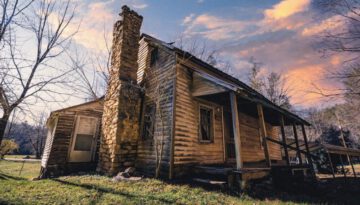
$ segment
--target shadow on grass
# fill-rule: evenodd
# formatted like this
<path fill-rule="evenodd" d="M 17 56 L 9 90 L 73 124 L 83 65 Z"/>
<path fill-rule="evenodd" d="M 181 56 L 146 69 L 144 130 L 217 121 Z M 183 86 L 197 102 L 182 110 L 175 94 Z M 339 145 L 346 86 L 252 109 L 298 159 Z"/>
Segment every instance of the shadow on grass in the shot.
<path fill-rule="evenodd" d="M 359 204 L 360 198 L 360 178 L 337 178 L 335 179 L 322 179 L 314 183 L 299 183 L 283 182 L 287 186 L 280 187 L 272 185 L 264 185 L 261 180 L 250 183 L 250 188 L 246 189 L 242 193 L 256 200 L 266 201 L 267 200 L 278 200 L 286 203 L 293 202 L 297 203 L 320 204 Z M 192 182 L 189 180 L 178 180 L 174 181 L 165 181 L 170 184 L 187 185 L 191 187 L 198 187 L 213 192 L 221 192 L 228 195 L 239 197 L 240 194 L 224 189 L 218 186 L 211 186 Z"/>
<path fill-rule="evenodd" d="M 138 199 L 139 200 L 147 198 L 147 199 L 159 201 L 163 203 L 169 204 L 173 204 L 177 201 L 166 199 L 161 197 L 157 197 L 153 195 L 145 195 L 133 194 L 125 192 L 118 191 L 111 188 L 109 188 L 97 185 L 82 183 L 76 183 L 63 180 L 56 178 L 54 178 L 51 180 L 67 185 L 79 187 L 90 190 L 95 190 L 100 193 L 99 194 L 96 201 L 95 199 L 92 203 L 96 204 L 100 199 L 104 193 L 106 193 L 123 196 L 127 198 L 134 199 L 134 200 Z"/>
<path fill-rule="evenodd" d="M 15 180 L 26 180 L 24 178 L 13 176 L 6 174 L 0 172 L 0 180 L 10 180 L 8 179 Z"/>
<path fill-rule="evenodd" d="M 248 195 L 254 198 L 259 199 L 277 199 L 286 202 L 298 202 L 302 203 L 319 204 L 359 204 L 360 198 L 360 179 L 356 178 L 351 178 L 346 179 L 342 178 L 337 178 L 335 179 L 319 180 L 315 183 L 293 183 L 284 181 L 285 186 L 277 186 L 270 190 L 258 188 L 254 186 L 255 188 L 248 191 Z"/>

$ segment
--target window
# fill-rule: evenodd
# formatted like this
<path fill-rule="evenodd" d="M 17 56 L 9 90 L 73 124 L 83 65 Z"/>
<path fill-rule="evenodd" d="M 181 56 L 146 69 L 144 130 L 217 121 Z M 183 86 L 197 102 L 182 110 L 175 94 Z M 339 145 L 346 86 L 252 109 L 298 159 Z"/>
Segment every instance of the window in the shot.
<path fill-rule="evenodd" d="M 158 59 L 158 48 L 156 47 L 151 51 L 150 66 L 153 66 L 156 62 Z"/>
<path fill-rule="evenodd" d="M 211 142 L 213 139 L 213 110 L 214 109 L 203 106 L 200 106 L 199 114 L 200 114 L 199 118 L 200 118 L 199 126 L 200 141 L 207 142 Z"/>
<path fill-rule="evenodd" d="M 155 104 L 149 104 L 145 106 L 143 124 L 143 132 L 142 130 L 143 135 L 143 139 L 151 139 L 153 138 L 156 118 L 156 109 Z"/>
<path fill-rule="evenodd" d="M 96 118 L 84 117 L 79 117 L 78 120 L 79 120 L 77 129 L 75 142 L 74 149 L 76 151 L 91 151 L 93 142 L 93 140 L 96 130 L 97 119 Z"/>

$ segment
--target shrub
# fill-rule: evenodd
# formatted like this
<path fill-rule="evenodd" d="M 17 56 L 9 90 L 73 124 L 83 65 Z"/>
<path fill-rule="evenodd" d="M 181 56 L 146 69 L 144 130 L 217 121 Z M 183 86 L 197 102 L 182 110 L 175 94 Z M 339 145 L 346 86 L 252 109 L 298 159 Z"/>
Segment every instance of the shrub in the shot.
<path fill-rule="evenodd" d="M 2 139 L 2 144 L 0 146 L 0 159 L 3 159 L 6 154 L 9 154 L 18 149 L 18 144 L 13 140 L 4 139 L 3 141 Z"/>

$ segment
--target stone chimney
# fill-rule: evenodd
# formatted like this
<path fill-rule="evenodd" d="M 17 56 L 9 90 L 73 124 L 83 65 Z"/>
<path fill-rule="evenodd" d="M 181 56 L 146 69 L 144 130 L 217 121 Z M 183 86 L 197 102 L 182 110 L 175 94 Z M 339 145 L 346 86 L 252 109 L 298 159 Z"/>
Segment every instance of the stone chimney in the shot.
<path fill-rule="evenodd" d="M 137 61 L 138 57 L 140 34 L 140 30 L 143 17 L 137 14 L 135 11 L 131 10 L 127 6 L 123 6 L 120 15 L 123 18 L 115 23 L 113 33 L 113 39 L 111 65 L 108 88 L 105 96 L 103 117 L 102 120 L 102 135 L 100 145 L 98 171 L 112 175 L 116 174 L 120 170 L 126 167 L 133 166 L 135 162 L 137 149 L 137 142 L 139 135 L 140 90 L 136 84 L 138 65 Z"/>

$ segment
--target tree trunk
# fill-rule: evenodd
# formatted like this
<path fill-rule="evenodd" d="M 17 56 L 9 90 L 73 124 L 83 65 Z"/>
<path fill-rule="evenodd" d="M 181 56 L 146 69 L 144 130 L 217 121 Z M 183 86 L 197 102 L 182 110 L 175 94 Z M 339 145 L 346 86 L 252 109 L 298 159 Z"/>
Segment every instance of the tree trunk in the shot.
<path fill-rule="evenodd" d="M 9 119 L 10 115 L 6 114 L 4 114 L 2 118 L 0 120 L 0 145 L 1 145 L 3 138 L 5 134 L 5 130 Z"/>
<path fill-rule="evenodd" d="M 41 153 L 37 150 L 35 155 L 36 159 L 41 159 Z"/>

